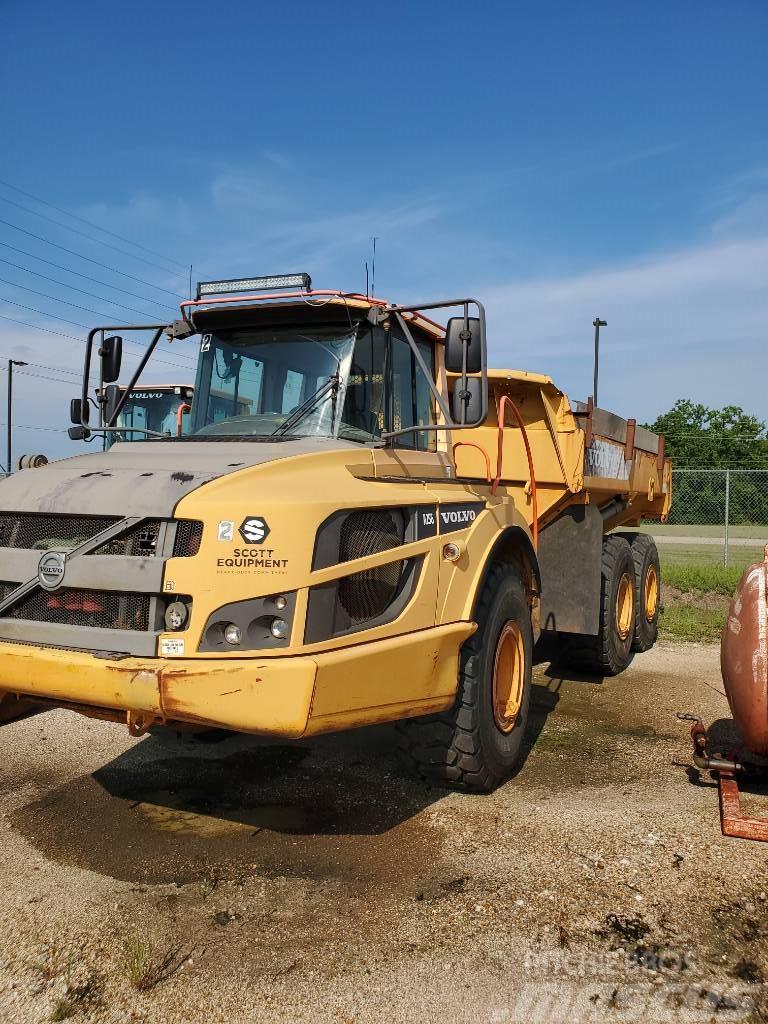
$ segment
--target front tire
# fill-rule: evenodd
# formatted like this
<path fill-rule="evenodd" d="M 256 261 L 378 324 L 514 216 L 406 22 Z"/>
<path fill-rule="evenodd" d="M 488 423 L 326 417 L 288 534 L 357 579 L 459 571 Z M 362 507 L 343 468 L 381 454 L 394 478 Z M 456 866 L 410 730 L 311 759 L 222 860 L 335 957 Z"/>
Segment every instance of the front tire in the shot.
<path fill-rule="evenodd" d="M 520 760 L 531 695 L 533 638 L 529 606 L 525 589 L 517 571 L 509 565 L 499 564 L 492 568 L 484 585 L 475 614 L 478 630 L 462 645 L 456 705 L 449 712 L 399 723 L 398 728 L 402 749 L 410 762 L 424 778 L 451 782 L 466 789 L 489 792 L 512 775 Z"/>

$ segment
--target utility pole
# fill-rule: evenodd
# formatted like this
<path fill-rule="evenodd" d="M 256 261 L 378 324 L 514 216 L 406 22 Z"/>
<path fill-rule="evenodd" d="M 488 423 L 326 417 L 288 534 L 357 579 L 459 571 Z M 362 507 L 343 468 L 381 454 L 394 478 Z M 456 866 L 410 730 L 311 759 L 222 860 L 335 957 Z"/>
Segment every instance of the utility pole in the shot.
<path fill-rule="evenodd" d="M 607 326 L 607 322 L 598 317 L 592 322 L 595 329 L 594 340 L 594 373 L 593 396 L 593 402 L 594 406 L 598 406 L 598 380 L 599 358 L 599 342 L 600 328 Z"/>
<path fill-rule="evenodd" d="M 26 366 L 29 364 L 25 361 L 9 359 L 8 364 L 7 406 L 7 459 L 6 476 L 10 477 L 12 470 L 12 379 L 14 366 Z"/>

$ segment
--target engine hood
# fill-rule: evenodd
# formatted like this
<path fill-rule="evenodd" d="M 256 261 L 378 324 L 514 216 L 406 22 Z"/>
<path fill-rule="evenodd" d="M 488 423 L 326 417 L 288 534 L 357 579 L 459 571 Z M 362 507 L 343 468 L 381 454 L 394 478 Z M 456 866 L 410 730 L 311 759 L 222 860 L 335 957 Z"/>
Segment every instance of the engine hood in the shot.
<path fill-rule="evenodd" d="M 179 500 L 198 488 L 225 475 L 247 468 L 282 459 L 337 450 L 361 450 L 359 445 L 331 438 L 298 438 L 276 442 L 132 442 L 116 444 L 107 452 L 91 453 L 58 461 L 41 468 L 22 470 L 0 482 L 0 511 L 75 514 L 170 517 Z"/>

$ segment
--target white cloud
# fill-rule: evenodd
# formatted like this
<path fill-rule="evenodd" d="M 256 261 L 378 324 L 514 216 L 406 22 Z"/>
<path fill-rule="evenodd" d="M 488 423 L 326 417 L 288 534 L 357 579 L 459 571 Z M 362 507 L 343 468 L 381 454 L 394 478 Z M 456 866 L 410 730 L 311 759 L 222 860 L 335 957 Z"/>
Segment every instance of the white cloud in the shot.
<path fill-rule="evenodd" d="M 677 397 L 690 396 L 716 406 L 733 401 L 768 419 L 765 384 L 768 334 L 768 237 L 740 241 L 723 241 L 663 254 L 645 260 L 564 277 L 530 280 L 486 290 L 476 286 L 487 302 L 492 363 L 551 372 L 558 384 L 582 397 L 591 391 L 593 320 L 598 315 L 609 322 L 602 334 L 600 403 L 646 419 L 669 407 Z"/>

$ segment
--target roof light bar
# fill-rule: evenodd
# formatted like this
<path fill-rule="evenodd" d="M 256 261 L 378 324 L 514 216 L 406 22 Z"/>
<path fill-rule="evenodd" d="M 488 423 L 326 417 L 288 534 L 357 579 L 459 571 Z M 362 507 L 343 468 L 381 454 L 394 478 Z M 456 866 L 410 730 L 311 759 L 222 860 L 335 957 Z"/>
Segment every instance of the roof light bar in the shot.
<path fill-rule="evenodd" d="M 204 296 L 229 293 L 258 291 L 291 288 L 300 288 L 308 291 L 311 287 L 311 278 L 309 274 L 303 273 L 296 274 L 276 275 L 241 279 L 199 282 L 197 288 L 197 300 Z"/>

